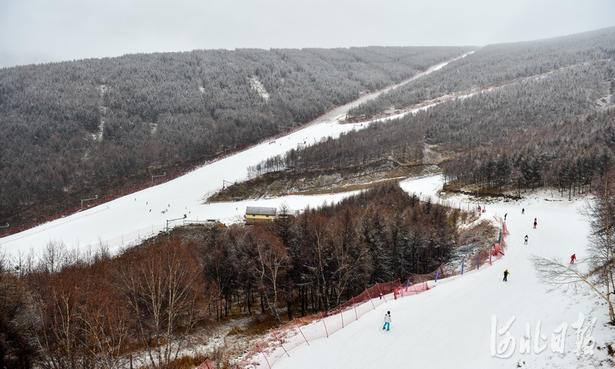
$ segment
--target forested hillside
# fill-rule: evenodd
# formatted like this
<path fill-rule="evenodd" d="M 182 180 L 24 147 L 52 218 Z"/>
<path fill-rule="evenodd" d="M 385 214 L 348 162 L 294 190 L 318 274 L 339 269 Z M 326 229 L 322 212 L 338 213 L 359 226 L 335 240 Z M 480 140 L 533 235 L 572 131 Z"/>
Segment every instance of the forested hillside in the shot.
<path fill-rule="evenodd" d="M 308 175 L 317 183 L 326 175 L 353 176 L 399 167 L 439 167 L 447 181 L 445 191 L 467 190 L 477 194 L 517 194 L 546 185 L 575 196 L 601 181 L 607 202 L 610 179 L 595 180 L 611 168 L 615 141 L 615 28 L 580 35 L 528 43 L 493 45 L 481 49 L 377 47 L 342 49 L 199 51 L 185 53 L 142 55 L 0 69 L 0 222 L 25 223 L 77 204 L 82 199 L 152 182 L 162 172 L 171 177 L 194 164 L 302 125 L 331 108 L 373 90 L 405 80 L 430 66 L 475 51 L 348 114 L 361 129 L 268 159 L 248 170 L 251 177 L 291 178 L 298 187 Z M 228 369 L 247 347 L 230 347 L 213 329 L 217 323 L 240 318 L 250 322 L 245 330 L 234 320 L 232 334 L 245 346 L 251 334 L 259 334 L 285 320 L 327 310 L 363 291 L 367 285 L 434 271 L 461 246 L 471 246 L 477 252 L 489 253 L 499 232 L 479 214 L 421 200 L 393 183 L 403 177 L 400 170 L 392 180 L 379 185 L 366 179 L 361 185 L 371 188 L 333 204 L 292 213 L 283 205 L 274 221 L 251 226 L 196 223 L 168 229 L 112 256 L 102 239 L 98 249 L 68 250 L 62 241 L 50 241 L 40 255 L 24 256 L 16 263 L 0 257 L 0 367 L 44 368 L 194 367 L 206 358 L 200 355 L 195 363 L 181 362 L 191 349 L 209 341 L 224 341 L 210 350 L 217 367 Z M 361 122 L 369 117 L 405 109 L 432 99 L 442 99 L 437 105 L 376 123 Z M 259 196 L 246 183 L 241 196 Z M 276 184 L 280 193 L 288 189 L 282 181 Z"/>
<path fill-rule="evenodd" d="M 461 187 L 481 192 L 522 191 L 542 186 L 555 187 L 572 195 L 589 189 L 594 175 L 599 174 L 613 154 L 615 125 L 615 28 L 602 31 L 545 41 L 485 47 L 466 57 L 450 63 L 446 67 L 367 104 L 357 110 L 376 108 L 375 112 L 406 107 L 448 92 L 474 91 L 463 98 L 453 99 L 403 117 L 373 124 L 364 130 L 347 133 L 338 140 L 329 140 L 310 147 L 290 151 L 287 155 L 270 158 L 249 171 L 252 177 L 273 171 L 308 172 L 322 170 L 346 170 L 388 160 L 394 165 L 418 165 L 433 162 L 425 156 L 435 151 L 445 159 L 434 164 L 441 164 L 452 189 Z M 479 86 L 490 87 L 476 92 Z"/>
<path fill-rule="evenodd" d="M 461 55 L 473 48 L 449 47 L 366 47 L 345 49 L 212 50 L 175 53 L 129 55 L 117 58 L 95 59 L 0 69 L 0 189 L 0 221 L 16 225 L 32 222 L 46 215 L 79 205 L 80 199 L 107 196 L 115 191 L 149 183 L 153 176 L 172 175 L 207 159 L 301 125 L 339 104 L 356 98 L 361 94 L 404 80 L 433 65 Z"/>
<path fill-rule="evenodd" d="M 349 119 L 365 118 L 393 109 L 402 109 L 424 101 L 441 97 L 447 94 L 491 86 L 540 75 L 569 67 L 574 67 L 586 62 L 612 59 L 615 54 L 615 28 L 601 30 L 551 39 L 516 43 L 489 45 L 435 73 L 427 76 L 381 96 L 377 99 L 369 101 L 349 111 Z"/>

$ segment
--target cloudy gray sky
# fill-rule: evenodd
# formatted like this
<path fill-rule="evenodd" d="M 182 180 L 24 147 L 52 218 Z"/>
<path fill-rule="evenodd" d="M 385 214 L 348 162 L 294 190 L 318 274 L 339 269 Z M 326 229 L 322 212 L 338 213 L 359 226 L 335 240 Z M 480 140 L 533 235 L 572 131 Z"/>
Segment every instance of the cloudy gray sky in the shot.
<path fill-rule="evenodd" d="M 0 0 L 0 67 L 57 61 L 118 56 L 131 53 L 170 52 L 200 49 L 342 47 L 375 45 L 394 46 L 482 45 L 547 38 L 615 26 L 615 0 L 346 0 L 40 0 Z"/>

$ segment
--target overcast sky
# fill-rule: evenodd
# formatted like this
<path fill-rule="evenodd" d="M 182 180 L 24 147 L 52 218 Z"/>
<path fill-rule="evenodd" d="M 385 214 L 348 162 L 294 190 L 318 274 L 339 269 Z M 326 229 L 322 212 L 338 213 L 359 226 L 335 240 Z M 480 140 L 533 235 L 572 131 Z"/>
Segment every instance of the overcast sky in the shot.
<path fill-rule="evenodd" d="M 332 0 L 20 0 L 0 0 L 0 67 L 57 61 L 118 56 L 131 53 L 170 52 L 200 49 L 340 47 L 379 45 L 396 46 L 482 45 L 547 38 L 615 26 L 615 0 Z"/>

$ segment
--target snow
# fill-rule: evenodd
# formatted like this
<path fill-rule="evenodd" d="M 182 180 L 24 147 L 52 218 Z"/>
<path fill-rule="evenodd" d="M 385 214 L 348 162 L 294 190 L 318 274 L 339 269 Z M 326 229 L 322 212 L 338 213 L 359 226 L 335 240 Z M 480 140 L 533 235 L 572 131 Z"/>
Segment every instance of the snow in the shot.
<path fill-rule="evenodd" d="M 338 138 L 341 133 L 366 128 L 370 122 L 354 124 L 342 124 L 348 110 L 393 88 L 440 69 L 453 60 L 436 65 L 406 81 L 373 93 L 365 95 L 354 101 L 331 110 L 299 130 L 282 137 L 265 142 L 223 159 L 203 166 L 179 178 L 79 212 L 16 234 L 0 238 L 0 254 L 6 254 L 9 258 L 18 259 L 30 254 L 39 255 L 49 243 L 63 244 L 67 249 L 88 249 L 104 245 L 113 253 L 170 227 L 182 224 L 185 215 L 187 221 L 202 221 L 213 219 L 226 223 L 242 222 L 246 206 L 258 206 L 279 207 L 285 203 L 293 211 L 337 201 L 353 193 L 318 196 L 289 196 L 272 199 L 241 201 L 230 204 L 206 204 L 204 200 L 223 187 L 223 183 L 247 180 L 247 168 L 255 165 L 269 157 L 283 154 L 296 147 L 312 145 L 328 137 Z M 452 60 L 464 58 L 466 54 Z"/>
<path fill-rule="evenodd" d="M 250 85 L 265 101 L 269 101 L 270 95 L 262 83 L 258 78 L 257 76 L 252 76 L 254 77 L 249 78 Z"/>
<path fill-rule="evenodd" d="M 566 261 L 574 253 L 578 256 L 576 268 L 587 269 L 588 224 L 578 211 L 584 206 L 583 200 L 569 201 L 555 193 L 544 192 L 516 201 L 501 201 L 486 204 L 486 211 L 480 215 L 489 220 L 507 215 L 506 225 L 510 233 L 506 240 L 508 247 L 502 259 L 479 270 L 466 266 L 466 274 L 433 282 L 430 290 L 414 296 L 389 300 L 332 335 L 297 346 L 275 364 L 275 369 L 328 368 L 513 368 L 517 367 L 546 368 L 596 367 L 606 356 L 604 347 L 613 337 L 606 306 L 585 285 L 571 285 L 552 292 L 536 275 L 531 260 L 534 255 Z M 281 207 L 282 203 L 295 210 L 336 202 L 352 193 L 311 196 L 290 195 L 277 198 L 206 204 L 204 200 L 223 185 L 223 181 L 234 182 L 247 178 L 246 169 L 273 155 L 282 154 L 298 145 L 311 145 L 328 136 L 336 137 L 349 130 L 362 128 L 368 124 L 339 124 L 348 108 L 358 101 L 327 114 L 303 129 L 204 166 L 172 181 L 115 200 L 17 234 L 0 238 L 0 252 L 15 260 L 31 252 L 38 256 L 49 242 L 61 242 L 68 248 L 84 249 L 105 243 L 113 253 L 137 240 L 181 223 L 185 214 L 188 220 L 216 219 L 225 223 L 241 222 L 247 206 Z M 402 189 L 423 196 L 434 196 L 443 184 L 440 175 L 400 182 Z M 589 319 L 597 319 L 592 333 L 597 344 L 578 356 L 576 328 L 581 313 L 586 318 L 581 327 L 590 327 Z M 563 352 L 554 352 L 558 348 L 555 331 L 566 324 Z M 391 332 L 382 332 L 380 328 L 386 310 L 392 313 Z M 450 197 L 447 202 L 468 205 L 469 198 Z M 502 282 L 502 271 L 510 270 L 509 282 Z M 514 317 L 509 329 L 497 331 Z M 536 230 L 531 227 L 535 216 L 539 222 Z M 522 344 L 527 336 L 530 340 L 527 349 Z M 526 233 L 529 237 L 528 246 L 522 243 Z M 497 319 L 497 330 L 492 329 L 493 319 Z"/>
<path fill-rule="evenodd" d="M 571 285 L 553 291 L 536 276 L 531 258 L 536 255 L 551 259 L 558 258 L 566 263 L 574 252 L 579 258 L 575 267 L 583 269 L 587 267 L 583 261 L 587 246 L 588 224 L 578 211 L 585 205 L 584 201 L 569 201 L 543 193 L 541 197 L 535 196 L 521 201 L 490 203 L 481 217 L 492 220 L 494 216 L 502 217 L 507 214 L 506 224 L 510 234 L 506 239 L 507 249 L 502 259 L 480 269 L 432 283 L 432 289 L 417 295 L 389 300 L 328 338 L 321 338 L 299 346 L 272 366 L 276 369 L 329 368 L 401 368 L 405 367 L 428 368 L 552 368 L 593 367 L 606 356 L 593 345 L 585 344 L 586 352 L 582 354 L 577 345 L 577 333 L 591 326 L 590 320 L 596 317 L 595 329 L 585 337 L 593 336 L 601 348 L 612 338 L 612 328 L 606 324 L 608 313 L 606 306 L 584 285 Z M 405 186 L 413 185 L 423 193 L 435 190 L 433 181 L 424 179 L 420 181 L 406 181 Z M 380 331 L 385 312 L 390 310 L 393 318 L 390 332 Z M 507 282 L 502 282 L 504 269 L 511 271 Z M 510 328 L 497 332 L 513 319 Z M 533 229 L 533 221 L 536 216 L 538 223 L 537 229 Z M 527 233 L 530 241 L 525 246 L 523 239 Z M 529 337 L 529 346 L 523 346 L 526 337 Z M 495 318 L 497 330 L 491 327 Z M 585 319 L 581 324 L 580 313 Z M 566 331 L 557 331 L 565 326 Z"/>
<path fill-rule="evenodd" d="M 69 249 L 76 248 L 95 247 L 101 243 L 108 245 L 111 251 L 117 250 L 140 236 L 157 232 L 167 227 L 181 223 L 172 219 L 182 219 L 185 213 L 188 220 L 216 219 L 223 222 L 234 222 L 242 220 L 246 206 L 272 206 L 277 207 L 286 202 L 291 209 L 302 209 L 308 206 L 336 201 L 349 194 L 341 194 L 318 196 L 289 196 L 275 199 L 240 201 L 227 204 L 215 203 L 205 204 L 206 198 L 222 187 L 224 181 L 232 182 L 244 180 L 248 174 L 246 168 L 257 164 L 264 158 L 285 152 L 300 144 L 313 144 L 327 135 L 337 137 L 340 133 L 353 129 L 353 125 L 319 123 L 279 139 L 272 144 L 266 142 L 227 158 L 202 167 L 179 178 L 85 210 L 58 220 L 0 239 L 1 250 L 14 257 L 33 251 L 36 255 L 50 242 L 61 242 Z"/>

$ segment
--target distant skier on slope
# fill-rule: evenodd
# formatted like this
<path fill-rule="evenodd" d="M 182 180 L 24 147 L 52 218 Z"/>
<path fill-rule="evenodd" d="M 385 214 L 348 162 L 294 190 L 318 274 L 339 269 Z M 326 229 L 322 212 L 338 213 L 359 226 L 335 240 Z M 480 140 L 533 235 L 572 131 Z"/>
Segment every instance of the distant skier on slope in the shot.
<path fill-rule="evenodd" d="M 537 225 L 537 218 L 534 219 L 533 228 L 536 229 Z"/>
<path fill-rule="evenodd" d="M 382 328 L 384 331 L 385 329 L 388 331 L 390 330 L 391 316 L 390 311 L 387 311 L 387 312 L 384 317 L 384 324 Z"/>
<path fill-rule="evenodd" d="M 503 276 L 503 281 L 507 282 L 505 281 L 507 281 L 507 277 L 510 273 L 507 269 L 503 272 L 504 278 Z"/>
<path fill-rule="evenodd" d="M 529 238 L 528 235 L 525 235 L 524 240 L 524 244 L 526 244 L 527 246 Z"/>
<path fill-rule="evenodd" d="M 574 254 L 571 256 L 570 263 L 570 264 L 574 264 L 574 263 L 576 259 L 576 254 Z"/>

